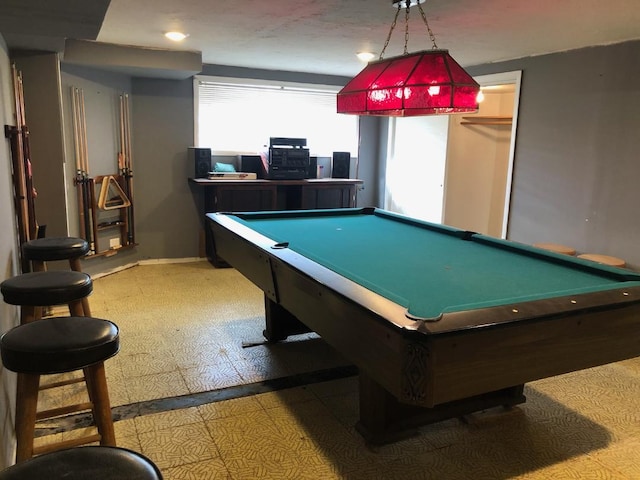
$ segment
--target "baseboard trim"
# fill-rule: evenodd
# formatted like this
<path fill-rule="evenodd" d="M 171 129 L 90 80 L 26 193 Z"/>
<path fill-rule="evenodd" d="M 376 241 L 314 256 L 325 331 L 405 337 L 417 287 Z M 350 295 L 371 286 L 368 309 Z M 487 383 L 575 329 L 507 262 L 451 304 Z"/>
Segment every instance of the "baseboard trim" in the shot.
<path fill-rule="evenodd" d="M 207 259 L 202 257 L 187 257 L 185 258 L 176 258 L 152 259 L 142 260 L 113 268 L 109 270 L 91 275 L 92 279 L 98 279 L 107 276 L 141 265 L 177 264 L 180 263 L 190 263 L 207 261 Z"/>

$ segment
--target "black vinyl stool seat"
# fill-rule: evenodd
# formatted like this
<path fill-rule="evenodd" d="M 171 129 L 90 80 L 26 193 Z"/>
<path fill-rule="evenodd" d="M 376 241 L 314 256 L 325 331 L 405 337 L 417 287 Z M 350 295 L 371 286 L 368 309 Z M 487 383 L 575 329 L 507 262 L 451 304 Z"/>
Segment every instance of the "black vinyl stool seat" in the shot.
<path fill-rule="evenodd" d="M 44 322 L 34 322 L 11 329 L 0 338 L 1 353 L 4 366 L 9 370 L 21 373 L 53 374 L 67 372 L 81 369 L 114 356 L 119 351 L 119 341 L 118 328 L 111 321 L 87 317 L 53 317 Z"/>
<path fill-rule="evenodd" d="M 68 449 L 43 455 L 6 469 L 0 472 L 0 480 L 17 480 L 46 478 L 52 480 L 64 479 L 69 480 L 118 480 L 122 479 L 131 480 L 162 480 L 163 476 L 155 464 L 145 456 L 131 450 L 117 447 L 88 446 L 84 447 Z"/>
<path fill-rule="evenodd" d="M 86 255 L 90 250 L 88 242 L 82 238 L 70 237 L 53 237 L 49 238 L 41 238 L 35 239 L 25 242 L 22 246 L 22 251 L 25 258 L 33 262 L 42 262 L 68 260 L 78 259 Z M 35 267 L 34 270 L 39 271 Z"/>
<path fill-rule="evenodd" d="M 89 296 L 93 289 L 93 283 L 90 276 L 86 273 L 73 271 L 44 271 L 22 274 L 6 279 L 0 285 L 0 290 L 6 303 L 22 306 L 22 323 L 27 323 L 41 316 L 41 307 L 68 304 L 71 315 L 82 316 L 86 315 L 81 301 Z"/>
<path fill-rule="evenodd" d="M 26 241 L 22 246 L 22 252 L 23 258 L 31 262 L 33 272 L 38 272 L 47 270 L 46 262 L 50 262 L 67 260 L 72 271 L 82 272 L 80 259 L 85 256 L 90 252 L 90 245 L 86 240 L 76 237 L 46 237 Z M 91 316 L 90 306 L 87 297 L 82 299 L 83 309 L 83 315 L 87 316 Z"/>
<path fill-rule="evenodd" d="M 17 462 L 21 462 L 36 454 L 97 441 L 106 446 L 115 446 L 115 437 L 104 367 L 104 361 L 116 354 L 119 349 L 119 334 L 117 326 L 110 321 L 88 317 L 54 317 L 44 320 L 27 323 L 11 329 L 0 338 L 0 353 L 5 368 L 18 374 L 16 417 Z M 83 370 L 90 402 L 37 412 L 38 391 L 41 375 L 72 372 L 78 370 Z M 89 409 L 90 408 L 99 434 L 35 448 L 33 444 L 36 420 Z"/>

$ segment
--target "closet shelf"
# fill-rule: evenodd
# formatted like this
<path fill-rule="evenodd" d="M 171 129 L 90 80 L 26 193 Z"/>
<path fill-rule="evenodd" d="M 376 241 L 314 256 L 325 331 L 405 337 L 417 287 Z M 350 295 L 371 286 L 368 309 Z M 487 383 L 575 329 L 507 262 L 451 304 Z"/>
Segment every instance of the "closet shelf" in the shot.
<path fill-rule="evenodd" d="M 463 121 L 460 122 L 461 125 L 511 125 L 512 121 L 512 116 L 477 116 L 462 116 Z"/>

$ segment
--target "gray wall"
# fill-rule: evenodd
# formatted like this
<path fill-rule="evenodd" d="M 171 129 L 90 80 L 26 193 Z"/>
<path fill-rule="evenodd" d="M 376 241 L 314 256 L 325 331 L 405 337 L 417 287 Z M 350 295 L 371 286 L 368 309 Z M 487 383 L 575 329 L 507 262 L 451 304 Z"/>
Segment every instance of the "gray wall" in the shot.
<path fill-rule="evenodd" d="M 118 174 L 117 156 L 120 149 L 119 114 L 119 98 L 121 94 L 131 93 L 131 78 L 125 75 L 67 64 L 61 66 L 61 96 L 64 115 L 65 165 L 65 187 L 67 191 L 67 203 L 69 230 L 70 235 L 79 236 L 78 198 L 74 181 L 78 165 L 77 160 L 76 143 L 74 139 L 74 126 L 72 104 L 72 88 L 81 91 L 84 99 L 84 105 L 87 141 L 87 163 L 90 176 Z M 34 175 L 40 175 L 37 170 Z"/>
<path fill-rule="evenodd" d="M 85 99 L 89 169 L 91 176 L 117 173 L 117 153 L 119 149 L 118 99 L 121 93 L 130 93 L 135 228 L 137 246 L 129 250 L 123 250 L 110 257 L 98 257 L 85 260 L 83 268 L 93 274 L 111 271 L 144 259 L 155 259 L 196 257 L 198 253 L 199 216 L 194 205 L 196 201 L 187 184 L 187 177 L 194 175 L 186 160 L 186 147 L 193 143 L 193 80 L 170 80 L 135 78 L 115 72 L 77 65 L 62 64 L 63 103 L 65 110 L 65 127 L 67 150 L 67 186 L 69 193 L 69 221 L 71 234 L 78 234 L 77 199 L 72 180 L 75 162 L 69 94 L 72 86 L 82 89 Z"/>
<path fill-rule="evenodd" d="M 133 101 L 132 130 L 134 161 L 135 205 L 138 251 L 141 259 L 198 257 L 198 234 L 201 215 L 196 200 L 186 179 L 194 175 L 194 166 L 187 161 L 187 147 L 193 144 L 194 128 L 193 80 L 163 80 L 135 78 L 133 82 Z"/>
<path fill-rule="evenodd" d="M 0 230 L 0 279 L 4 280 L 18 273 L 19 269 L 17 262 L 17 234 L 14 211 L 14 203 L 12 177 L 12 166 L 9 141 L 5 140 L 0 147 L 0 225 L 4 226 Z M 14 424 L 16 375 L 1 367 L 0 372 L 0 470 L 13 463 L 15 448 Z M 0 120 L 2 124 L 15 126 L 12 81 L 10 66 L 6 45 L 0 34 Z M 4 332 L 19 323 L 18 311 L 16 307 L 0 302 L 0 332 Z"/>
<path fill-rule="evenodd" d="M 24 89 L 26 124 L 29 130 L 31 160 L 34 174 L 33 182 L 40 198 L 35 200 L 36 215 L 39 225 L 46 225 L 46 236 L 67 236 L 68 230 L 65 202 L 64 164 L 65 156 L 63 138 L 63 116 L 60 98 L 60 72 L 58 55 L 54 53 L 30 53 L 12 55 L 17 68 L 22 73 Z"/>
<path fill-rule="evenodd" d="M 523 242 L 551 241 L 571 245 L 579 251 L 614 255 L 624 259 L 635 267 L 640 267 L 640 220 L 637 207 L 640 203 L 640 191 L 637 186 L 640 175 L 640 87 L 640 40 L 606 47 L 597 47 L 470 68 L 470 73 L 477 75 L 516 70 L 523 70 L 508 238 Z"/>
<path fill-rule="evenodd" d="M 201 74 L 203 75 L 255 79 L 282 81 L 324 85 L 345 85 L 349 78 L 345 77 L 330 75 L 324 75 L 300 72 L 295 72 L 271 70 L 265 70 L 241 67 L 228 66 L 222 65 L 204 64 Z"/>

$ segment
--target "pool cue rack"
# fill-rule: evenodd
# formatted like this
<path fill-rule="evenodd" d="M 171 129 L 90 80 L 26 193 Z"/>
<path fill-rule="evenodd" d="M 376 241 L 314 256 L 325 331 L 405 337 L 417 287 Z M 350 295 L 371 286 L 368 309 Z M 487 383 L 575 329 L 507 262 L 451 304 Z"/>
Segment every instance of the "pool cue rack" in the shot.
<path fill-rule="evenodd" d="M 35 211 L 35 199 L 37 195 L 33 182 L 29 135 L 29 131 L 26 122 L 23 83 L 22 75 L 13 63 L 12 67 L 12 79 L 15 104 L 15 125 L 5 125 L 5 138 L 9 139 L 12 163 L 12 180 L 14 192 L 14 200 L 18 231 L 18 239 L 20 245 L 28 241 L 44 235 L 44 227 L 38 227 Z M 31 271 L 30 262 L 23 257 L 20 249 L 18 249 L 22 274 Z"/>
<path fill-rule="evenodd" d="M 123 249 L 130 248 L 136 245 L 133 218 L 133 177 L 131 163 L 131 152 L 128 95 L 120 95 L 120 149 L 117 160 L 118 172 L 113 174 L 91 177 L 89 173 L 84 97 L 83 90 L 72 87 L 72 103 L 75 147 L 76 151 L 76 173 L 75 182 L 78 194 L 78 208 L 81 236 L 89 242 L 90 254 L 85 258 L 91 258 L 114 255 Z"/>

